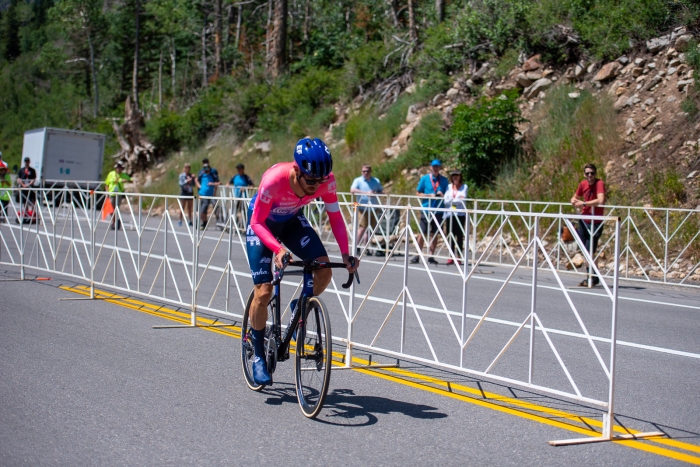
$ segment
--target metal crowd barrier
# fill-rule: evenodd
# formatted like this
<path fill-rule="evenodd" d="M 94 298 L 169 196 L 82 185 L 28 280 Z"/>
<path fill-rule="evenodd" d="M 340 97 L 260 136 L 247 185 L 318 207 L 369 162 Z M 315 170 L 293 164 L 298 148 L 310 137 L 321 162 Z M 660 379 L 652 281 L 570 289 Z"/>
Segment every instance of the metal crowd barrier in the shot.
<path fill-rule="evenodd" d="M 590 404 L 605 410 L 602 439 L 613 439 L 617 335 L 618 291 L 623 220 L 615 216 L 585 216 L 604 226 L 612 252 L 612 266 L 607 272 L 600 268 L 572 224 L 584 215 L 480 209 L 463 209 L 464 240 L 460 246 L 451 241 L 443 223 L 438 225 L 435 233 L 441 246 L 440 257 L 452 259 L 456 267 L 449 273 L 430 266 L 428 258 L 417 245 L 421 234 L 416 225 L 423 214 L 434 220 L 436 213 L 447 214 L 447 209 L 429 210 L 399 201 L 391 204 L 360 205 L 346 199 L 340 203 L 354 251 L 375 248 L 383 259 L 363 267 L 363 282 L 346 292 L 333 281 L 324 295 L 337 298 L 329 301 L 334 322 L 345 320 L 346 328 L 335 326 L 334 340 L 346 344 L 345 368 L 353 368 L 353 350 L 359 349 L 448 369 Z M 22 221 L 0 224 L 0 264 L 18 266 L 23 280 L 26 268 L 57 273 L 89 282 L 92 299 L 97 286 L 154 298 L 190 309 L 190 327 L 199 326 L 198 313 L 204 310 L 240 320 L 251 283 L 245 245 L 255 237 L 247 237 L 245 211 L 250 198 L 217 197 L 196 199 L 171 196 L 124 193 L 109 199 L 109 192 L 62 189 L 62 203 L 46 202 L 57 197 L 59 189 L 31 189 L 15 195 L 2 208 L 3 217 Z M 568 227 L 593 276 L 600 279 L 608 307 L 606 331 L 579 310 L 587 303 L 569 293 L 557 264 L 559 251 L 548 242 L 560 224 Z M 472 290 L 478 269 L 498 255 L 504 277 L 490 290 L 480 283 L 478 297 Z M 305 215 L 327 244 L 330 255 L 338 255 L 320 203 L 305 207 Z M 560 305 L 543 307 L 537 299 L 542 275 L 555 283 L 562 296 Z M 503 291 L 513 284 L 516 273 L 530 275 L 528 298 L 514 300 Z M 370 212 L 376 222 L 368 222 L 366 244 L 356 243 L 361 211 Z M 193 202 L 192 227 L 187 221 L 187 201 Z M 596 341 L 610 345 L 607 358 L 598 348 Z M 508 231 L 521 233 L 509 242 L 504 241 Z M 25 224 L 28 204 L 33 204 L 34 213 Z M 571 320 L 566 329 L 555 328 L 562 319 Z M 284 281 L 285 287 L 300 288 L 298 282 Z M 478 228 L 491 233 L 476 240 Z M 419 260 L 415 265 L 408 261 L 415 254 Z M 590 442 L 591 438 L 560 443 Z M 595 336 L 585 324 L 599 329 Z M 634 434 L 638 438 L 655 434 Z"/>

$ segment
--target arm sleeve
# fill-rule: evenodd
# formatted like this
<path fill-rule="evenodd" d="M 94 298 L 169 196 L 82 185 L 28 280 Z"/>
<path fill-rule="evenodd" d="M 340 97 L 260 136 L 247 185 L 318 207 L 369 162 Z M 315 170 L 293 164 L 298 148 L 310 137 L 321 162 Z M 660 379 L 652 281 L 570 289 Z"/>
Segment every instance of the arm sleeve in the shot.
<path fill-rule="evenodd" d="M 452 186 L 449 186 L 446 191 L 444 197 L 445 204 L 448 206 L 452 206 L 453 195 L 453 191 Z"/>
<path fill-rule="evenodd" d="M 356 177 L 356 179 L 354 179 L 351 185 L 350 189 L 359 189 L 359 181 Z"/>
<path fill-rule="evenodd" d="M 582 197 L 583 195 L 583 191 L 582 186 L 580 183 L 576 190 L 574 196 L 577 196 Z"/>
<path fill-rule="evenodd" d="M 282 246 L 275 237 L 266 225 L 265 222 L 269 215 L 271 210 L 271 202 L 266 203 L 261 200 L 261 196 L 258 196 L 255 203 L 250 221 L 250 226 L 265 246 L 266 246 L 276 254 L 279 252 Z M 263 193 L 265 189 L 261 188 L 261 193 Z"/>
<path fill-rule="evenodd" d="M 325 194 L 322 198 L 325 204 L 331 227 L 337 243 L 342 254 L 349 254 L 348 236 L 344 219 L 340 211 L 336 193 L 333 192 Z"/>
<path fill-rule="evenodd" d="M 417 186 L 416 191 L 422 193 L 424 193 L 425 192 L 424 183 L 425 178 L 423 177 L 421 177 Z"/>

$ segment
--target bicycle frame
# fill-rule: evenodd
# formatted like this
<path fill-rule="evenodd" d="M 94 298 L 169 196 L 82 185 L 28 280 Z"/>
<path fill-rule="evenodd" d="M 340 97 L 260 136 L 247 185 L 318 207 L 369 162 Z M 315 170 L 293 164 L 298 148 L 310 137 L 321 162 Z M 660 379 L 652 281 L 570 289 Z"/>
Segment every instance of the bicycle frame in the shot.
<path fill-rule="evenodd" d="M 274 281 L 273 304 L 273 321 L 272 330 L 274 338 L 278 341 L 277 352 L 277 357 L 278 361 L 283 361 L 289 358 L 289 349 L 294 332 L 298 326 L 300 317 L 305 310 L 306 306 L 306 300 L 314 296 L 313 289 L 314 283 L 312 270 L 305 267 L 302 271 L 293 271 L 285 273 L 288 275 L 303 275 L 303 286 L 297 304 L 296 309 L 292 310 L 293 316 L 285 335 L 282 338 L 281 329 L 281 280 Z"/>

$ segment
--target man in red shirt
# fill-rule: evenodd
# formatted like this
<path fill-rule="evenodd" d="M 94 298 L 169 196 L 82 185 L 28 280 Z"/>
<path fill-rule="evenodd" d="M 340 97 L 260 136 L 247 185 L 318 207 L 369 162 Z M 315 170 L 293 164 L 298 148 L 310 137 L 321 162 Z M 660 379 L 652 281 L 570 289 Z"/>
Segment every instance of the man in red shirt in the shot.
<path fill-rule="evenodd" d="M 597 171 L 594 164 L 586 164 L 584 168 L 585 179 L 579 185 L 571 200 L 572 205 L 584 215 L 604 215 L 604 210 L 602 206 L 606 203 L 604 182 L 596 177 Z M 602 227 L 601 222 L 595 222 L 579 220 L 577 232 L 582 241 L 589 249 L 591 256 L 595 255 L 599 239 L 602 233 Z M 596 285 L 600 282 L 598 276 L 592 276 L 592 285 Z M 588 286 L 588 280 L 584 280 L 578 285 L 583 286 Z M 591 230 L 593 234 L 592 249 L 591 246 Z"/>

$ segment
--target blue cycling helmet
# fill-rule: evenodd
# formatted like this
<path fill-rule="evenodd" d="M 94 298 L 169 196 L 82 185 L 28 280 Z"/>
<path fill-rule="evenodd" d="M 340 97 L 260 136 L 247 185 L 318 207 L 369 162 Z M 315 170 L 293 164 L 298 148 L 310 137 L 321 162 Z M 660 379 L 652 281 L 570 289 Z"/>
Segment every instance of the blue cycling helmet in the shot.
<path fill-rule="evenodd" d="M 324 142 L 318 138 L 313 139 L 307 138 L 300 139 L 295 147 L 294 158 L 295 162 L 303 174 L 313 178 L 325 178 L 329 176 L 332 170 L 332 158 L 330 150 Z"/>

